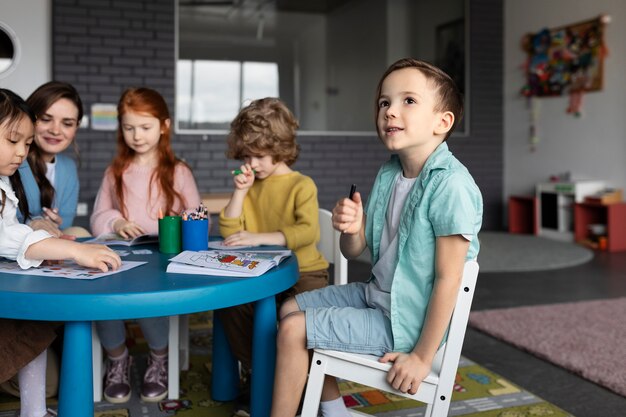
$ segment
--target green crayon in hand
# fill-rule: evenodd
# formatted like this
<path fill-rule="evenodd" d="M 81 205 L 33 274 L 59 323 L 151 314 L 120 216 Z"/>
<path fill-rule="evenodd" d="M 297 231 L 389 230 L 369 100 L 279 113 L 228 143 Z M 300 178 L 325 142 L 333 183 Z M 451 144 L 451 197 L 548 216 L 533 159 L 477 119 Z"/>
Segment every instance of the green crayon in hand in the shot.
<path fill-rule="evenodd" d="M 230 172 L 232 173 L 230 174 L 235 175 L 239 175 L 243 173 L 241 169 L 237 169 Z M 251 173 L 256 174 L 256 171 L 254 170 L 251 171 L 253 172 Z"/>

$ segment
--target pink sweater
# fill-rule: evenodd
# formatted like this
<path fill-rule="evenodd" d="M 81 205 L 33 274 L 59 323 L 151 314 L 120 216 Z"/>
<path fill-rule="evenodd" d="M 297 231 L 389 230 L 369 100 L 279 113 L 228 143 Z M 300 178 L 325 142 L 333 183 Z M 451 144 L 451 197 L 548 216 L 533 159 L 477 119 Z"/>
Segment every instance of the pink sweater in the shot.
<path fill-rule="evenodd" d="M 146 233 L 158 233 L 158 223 L 159 209 L 165 209 L 165 198 L 157 192 L 157 185 L 154 181 L 149 188 L 152 168 L 131 163 L 123 174 L 123 181 L 125 189 L 124 195 L 126 210 L 128 214 L 127 220 L 133 221 L 142 227 Z M 115 220 L 123 218 L 115 192 L 113 177 L 108 167 L 105 174 L 95 201 L 93 212 L 90 219 L 91 231 L 95 236 L 105 233 L 113 232 L 112 226 Z M 175 201 L 173 209 L 175 213 L 179 213 L 186 209 L 199 207 L 201 199 L 192 172 L 188 167 L 181 163 L 176 166 L 174 178 L 174 189 L 180 193 L 185 199 L 185 204 L 181 205 L 179 201 Z"/>

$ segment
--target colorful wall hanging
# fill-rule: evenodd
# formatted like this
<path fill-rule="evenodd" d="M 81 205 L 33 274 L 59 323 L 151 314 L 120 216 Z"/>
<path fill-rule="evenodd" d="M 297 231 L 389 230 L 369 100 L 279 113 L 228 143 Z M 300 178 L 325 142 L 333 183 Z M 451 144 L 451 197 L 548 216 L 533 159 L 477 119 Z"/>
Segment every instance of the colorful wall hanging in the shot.
<path fill-rule="evenodd" d="M 583 92 L 602 90 L 603 86 L 603 62 L 606 55 L 606 47 L 604 41 L 604 34 L 605 24 L 609 22 L 610 17 L 605 15 L 594 19 L 553 29 L 546 28 L 536 33 L 526 35 L 523 39 L 522 47 L 528 54 L 526 66 L 526 75 L 527 83 L 522 89 L 522 95 L 529 97 L 534 96 L 538 97 L 555 96 L 570 94 L 570 102 L 567 112 L 579 116 Z"/>

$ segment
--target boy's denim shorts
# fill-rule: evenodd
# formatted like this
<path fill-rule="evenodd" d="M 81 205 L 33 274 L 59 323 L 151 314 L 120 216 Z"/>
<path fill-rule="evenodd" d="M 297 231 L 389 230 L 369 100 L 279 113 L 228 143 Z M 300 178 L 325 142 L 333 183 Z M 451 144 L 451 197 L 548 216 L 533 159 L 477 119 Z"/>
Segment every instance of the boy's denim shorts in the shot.
<path fill-rule="evenodd" d="M 369 307 L 366 302 L 365 291 L 366 283 L 359 282 L 345 285 L 333 285 L 316 290 L 297 294 L 295 298 L 300 310 L 305 312 L 307 345 L 307 349 L 320 348 L 380 356 L 393 350 L 393 339 L 390 319 L 383 314 L 381 310 Z"/>

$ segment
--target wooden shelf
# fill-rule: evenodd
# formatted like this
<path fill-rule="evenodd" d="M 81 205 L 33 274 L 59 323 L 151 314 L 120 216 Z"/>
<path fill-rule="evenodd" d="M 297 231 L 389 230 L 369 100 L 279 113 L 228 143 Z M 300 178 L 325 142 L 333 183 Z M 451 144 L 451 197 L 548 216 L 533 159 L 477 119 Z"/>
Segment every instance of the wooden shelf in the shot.
<path fill-rule="evenodd" d="M 223 208 L 227 205 L 231 197 L 232 193 L 205 193 L 201 195 L 201 200 L 203 204 L 207 207 L 209 214 L 219 214 Z"/>
<path fill-rule="evenodd" d="M 602 224 L 606 225 L 607 250 L 611 252 L 626 251 L 626 204 L 625 202 L 604 205 L 596 203 L 588 203 L 584 202 L 575 204 L 574 210 L 574 229 L 575 241 L 580 242 L 589 241 L 591 237 L 588 228 L 589 224 Z"/>
<path fill-rule="evenodd" d="M 575 222 L 574 207 L 575 203 L 582 203 L 585 197 L 593 194 L 603 189 L 605 185 L 603 181 L 596 181 L 584 180 L 583 181 L 542 183 L 536 185 L 536 194 L 537 202 L 536 221 L 537 223 L 536 234 L 542 236 L 564 241 L 575 241 L 574 232 Z"/>
<path fill-rule="evenodd" d="M 536 198 L 533 196 L 510 196 L 508 206 L 508 227 L 509 233 L 528 234 L 537 234 L 536 209 L 537 211 Z"/>

